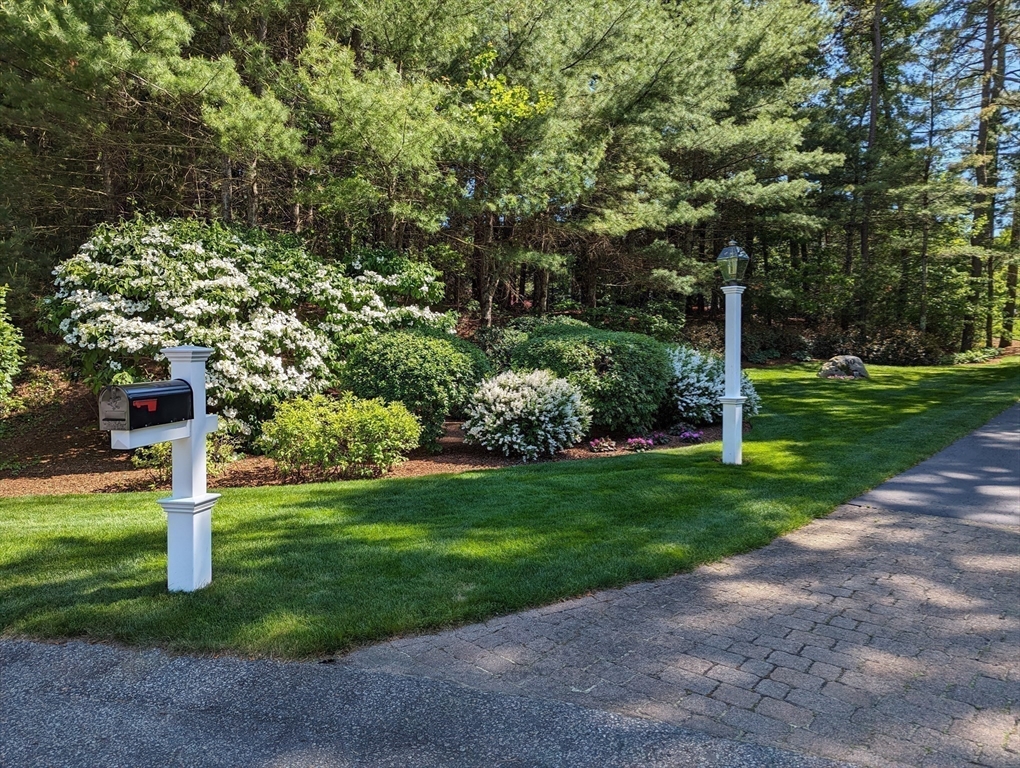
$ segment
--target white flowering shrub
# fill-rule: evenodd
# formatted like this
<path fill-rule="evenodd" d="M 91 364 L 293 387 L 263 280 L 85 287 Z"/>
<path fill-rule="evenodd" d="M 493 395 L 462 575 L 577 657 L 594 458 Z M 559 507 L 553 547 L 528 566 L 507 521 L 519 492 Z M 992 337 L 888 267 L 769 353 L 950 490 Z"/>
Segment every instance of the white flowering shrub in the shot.
<path fill-rule="evenodd" d="M 208 367 L 209 400 L 237 431 L 247 434 L 283 400 L 320 391 L 331 383 L 342 349 L 359 336 L 387 328 L 421 325 L 449 328 L 453 319 L 406 300 L 435 301 L 444 288 L 427 269 L 419 271 L 410 282 L 399 274 L 345 274 L 343 266 L 325 263 L 306 252 L 299 244 L 256 230 L 243 230 L 197 220 L 138 218 L 115 225 L 101 225 L 77 253 L 54 269 L 56 293 L 47 300 L 46 324 L 78 352 L 84 379 L 94 390 L 110 383 L 123 383 L 164 374 L 152 369 L 152 361 L 161 362 L 160 348 L 183 344 L 205 345 L 215 350 Z M 387 302 L 388 292 L 399 294 L 400 306 Z"/>
<path fill-rule="evenodd" d="M 674 420 L 695 423 L 715 423 L 722 419 L 722 406 L 718 399 L 723 396 L 725 389 L 725 366 L 723 358 L 711 352 L 702 352 L 686 346 L 678 346 L 670 349 L 669 353 L 673 371 L 673 377 L 669 386 L 669 400 L 676 410 L 673 414 Z M 749 378 L 742 372 L 740 391 L 746 399 L 742 411 L 747 415 L 756 415 L 761 409 L 761 400 Z"/>
<path fill-rule="evenodd" d="M 468 418 L 463 426 L 466 442 L 479 444 L 492 451 L 501 451 L 505 456 L 517 455 L 532 461 L 542 454 L 551 455 L 580 441 L 591 425 L 592 410 L 582 399 L 580 389 L 565 379 L 557 378 L 549 371 L 537 370 L 529 373 L 507 372 L 482 382 L 467 408 Z"/>

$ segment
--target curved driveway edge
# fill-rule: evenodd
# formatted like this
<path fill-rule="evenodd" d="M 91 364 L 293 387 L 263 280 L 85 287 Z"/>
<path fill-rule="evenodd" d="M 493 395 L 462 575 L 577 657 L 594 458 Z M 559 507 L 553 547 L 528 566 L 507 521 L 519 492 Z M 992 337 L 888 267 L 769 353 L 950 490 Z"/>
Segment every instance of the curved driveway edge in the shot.
<path fill-rule="evenodd" d="M 991 766 L 1013 768 L 1020 764 L 1017 716 L 1020 708 L 1020 583 L 1017 577 L 1020 529 L 847 506 L 761 549 L 658 582 L 634 585 L 432 636 L 396 640 L 359 651 L 339 660 L 348 666 L 459 682 L 471 688 L 559 700 L 868 766 Z"/>

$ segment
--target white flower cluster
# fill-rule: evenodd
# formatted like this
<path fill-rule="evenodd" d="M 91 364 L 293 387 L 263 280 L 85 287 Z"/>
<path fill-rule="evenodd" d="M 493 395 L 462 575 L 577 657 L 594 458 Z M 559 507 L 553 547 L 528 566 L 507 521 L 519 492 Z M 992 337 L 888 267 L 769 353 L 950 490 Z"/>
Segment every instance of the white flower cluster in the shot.
<path fill-rule="evenodd" d="M 551 455 L 580 441 L 591 425 L 591 408 L 582 399 L 580 390 L 565 379 L 557 378 L 549 371 L 540 370 L 525 374 L 510 371 L 482 382 L 467 408 L 468 418 L 463 427 L 466 441 L 479 444 L 492 451 L 500 450 L 505 456 L 520 455 L 526 460 L 533 460 L 543 453 Z"/>
<path fill-rule="evenodd" d="M 725 393 L 725 364 L 722 358 L 712 353 L 700 352 L 690 347 L 678 346 L 669 350 L 674 376 L 670 384 L 670 395 L 678 410 L 677 420 L 695 423 L 712 423 L 720 421 L 722 416 L 722 406 L 718 399 Z M 741 393 L 746 399 L 743 408 L 745 414 L 753 416 L 760 412 L 761 400 L 749 378 L 741 373 Z"/>
<path fill-rule="evenodd" d="M 329 362 L 337 357 L 337 344 L 359 334 L 405 325 L 449 326 L 449 317 L 419 306 L 388 306 L 376 287 L 390 280 L 371 275 L 362 280 L 345 276 L 339 266 L 325 265 L 297 247 L 247 243 L 228 229 L 180 219 L 159 223 L 138 220 L 98 229 L 77 253 L 54 269 L 56 293 L 47 300 L 51 327 L 81 353 L 85 377 L 93 387 L 142 375 L 149 360 L 160 359 L 159 348 L 186 343 L 212 347 L 216 351 L 209 364 L 208 385 L 211 401 L 231 414 L 240 431 L 247 432 L 269 407 L 284 399 L 318 392 L 330 383 Z"/>

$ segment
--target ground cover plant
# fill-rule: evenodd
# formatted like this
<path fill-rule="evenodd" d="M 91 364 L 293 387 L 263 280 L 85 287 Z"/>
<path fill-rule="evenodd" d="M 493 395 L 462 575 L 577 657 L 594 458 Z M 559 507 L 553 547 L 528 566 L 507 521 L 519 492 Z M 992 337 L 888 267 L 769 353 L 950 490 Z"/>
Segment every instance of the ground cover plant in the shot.
<path fill-rule="evenodd" d="M 77 636 L 190 650 L 305 656 L 327 653 L 388 636 L 477 620 L 601 588 L 663 576 L 767 543 L 908 467 L 976 427 L 1019 398 L 1020 359 L 969 367 L 919 368 L 872 367 L 869 381 L 821 381 L 814 365 L 778 366 L 751 372 L 766 407 L 744 442 L 744 467 L 721 465 L 718 443 L 583 462 L 552 463 L 454 475 L 225 491 L 213 515 L 213 583 L 196 594 L 168 594 L 165 590 L 165 522 L 152 494 L 20 498 L 0 502 L 0 632 L 47 637 Z"/>
<path fill-rule="evenodd" d="M 6 307 L 7 286 L 0 284 L 0 403 L 6 400 L 13 388 L 13 380 L 21 370 L 24 354 L 22 343 L 22 333 L 12 323 Z"/>

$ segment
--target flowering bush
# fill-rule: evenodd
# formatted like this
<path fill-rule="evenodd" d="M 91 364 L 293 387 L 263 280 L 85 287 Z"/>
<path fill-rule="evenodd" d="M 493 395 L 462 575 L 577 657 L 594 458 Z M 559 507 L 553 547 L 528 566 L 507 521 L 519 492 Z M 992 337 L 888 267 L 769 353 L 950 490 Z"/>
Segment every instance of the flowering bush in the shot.
<path fill-rule="evenodd" d="M 297 399 L 281 404 L 273 418 L 264 424 L 259 442 L 265 453 L 276 461 L 278 468 L 283 475 L 344 476 L 374 476 L 385 472 L 404 459 L 401 455 L 417 447 L 422 428 L 414 417 L 401 403 L 384 404 L 381 400 L 362 400 L 348 394 L 336 400 L 318 394 L 306 399 Z"/>
<path fill-rule="evenodd" d="M 633 437 L 628 439 L 626 444 L 627 450 L 635 452 L 644 452 L 650 450 L 655 444 L 651 438 L 639 437 Z"/>
<path fill-rule="evenodd" d="M 505 456 L 520 455 L 526 460 L 533 460 L 543 453 L 551 455 L 580 441 L 591 424 L 591 410 L 582 399 L 579 388 L 547 371 L 539 370 L 528 373 L 506 372 L 482 383 L 467 408 L 468 418 L 464 425 L 466 442 L 480 444 L 490 450 L 501 450 Z"/>
<path fill-rule="evenodd" d="M 12 323 L 6 309 L 6 298 L 7 286 L 0 286 L 0 402 L 4 401 L 13 389 L 13 379 L 20 372 L 23 358 L 22 334 Z"/>
<path fill-rule="evenodd" d="M 464 407 L 478 383 L 491 369 L 481 350 L 451 334 L 430 334 L 407 331 L 396 331 L 368 339 L 351 353 L 341 373 L 342 384 L 360 397 L 379 397 L 385 400 L 402 402 L 422 422 L 422 443 L 433 444 L 443 435 L 445 418 Z"/>
<path fill-rule="evenodd" d="M 683 442 L 696 443 L 701 441 L 703 437 L 703 431 L 699 430 L 682 430 L 678 436 L 679 439 Z"/>
<path fill-rule="evenodd" d="M 671 406 L 676 409 L 673 415 L 676 419 L 698 423 L 713 423 L 721 420 L 722 406 L 718 399 L 724 395 L 725 377 L 724 360 L 713 353 L 703 353 L 689 347 L 679 346 L 671 349 L 669 354 L 674 375 L 669 389 Z M 746 399 L 743 408 L 744 414 L 752 416 L 760 412 L 761 400 L 747 374 L 741 374 L 741 393 Z"/>
<path fill-rule="evenodd" d="M 257 230 L 244 230 L 196 220 L 138 218 L 115 225 L 101 225 L 75 255 L 54 269 L 56 293 L 47 300 L 46 324 L 78 352 L 86 382 L 95 389 L 110 383 L 124 383 L 162 373 L 146 369 L 154 359 L 161 362 L 160 348 L 187 343 L 213 347 L 207 382 L 211 403 L 242 433 L 267 416 L 278 401 L 319 390 L 328 384 L 342 348 L 361 335 L 385 328 L 410 325 L 449 326 L 450 318 L 416 306 L 389 306 L 385 297 L 392 293 L 405 301 L 412 288 L 402 275 L 368 271 L 350 277 L 341 266 L 323 263 L 291 240 L 276 238 Z M 420 269 L 415 281 L 418 301 L 433 301 L 442 295 L 442 285 Z"/>
<path fill-rule="evenodd" d="M 669 433 L 661 431 L 652 432 L 649 436 L 655 445 L 668 445 L 672 440 L 671 436 Z"/>
<path fill-rule="evenodd" d="M 616 442 L 608 437 L 603 437 L 599 438 L 595 438 L 589 441 L 589 447 L 592 452 L 598 453 L 615 451 L 616 447 Z"/>
<path fill-rule="evenodd" d="M 593 409 L 593 425 L 609 431 L 643 432 L 651 428 L 666 392 L 671 372 L 666 348 L 659 342 L 645 335 L 601 330 L 579 325 L 560 324 L 536 327 L 528 340 L 512 352 L 512 365 L 515 370 L 547 369 L 580 387 L 583 396 Z"/>

